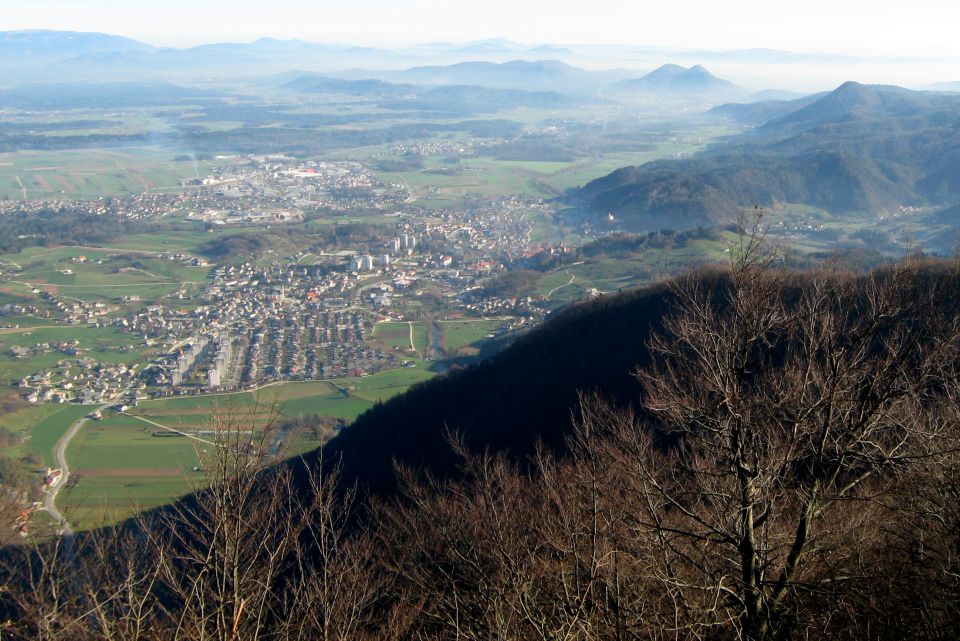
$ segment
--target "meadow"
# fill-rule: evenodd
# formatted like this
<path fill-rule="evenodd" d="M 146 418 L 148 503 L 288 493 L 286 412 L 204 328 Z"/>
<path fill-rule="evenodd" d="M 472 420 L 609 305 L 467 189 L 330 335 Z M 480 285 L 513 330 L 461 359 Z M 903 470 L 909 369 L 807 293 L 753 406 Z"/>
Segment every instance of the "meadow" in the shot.
<path fill-rule="evenodd" d="M 430 208 L 450 207 L 469 193 L 492 197 L 522 194 L 534 197 L 551 198 L 561 196 L 569 189 L 575 188 L 624 166 L 639 165 L 657 159 L 686 156 L 706 146 L 710 141 L 733 132 L 725 127 L 706 126 L 691 133 L 653 137 L 650 149 L 632 152 L 621 151 L 583 156 L 569 161 L 509 160 L 484 155 L 460 157 L 455 163 L 449 163 L 444 156 L 436 155 L 423 158 L 424 168 L 401 172 L 375 171 L 377 175 L 387 183 L 404 185 L 412 192 L 418 205 Z M 363 157 L 363 150 L 355 150 L 356 160 L 371 161 L 370 157 Z M 385 155 L 382 149 L 377 149 L 374 155 L 379 159 Z"/>
<path fill-rule="evenodd" d="M 214 165 L 209 161 L 175 160 L 176 152 L 160 147 L 123 147 L 118 148 L 61 150 L 55 151 L 27 150 L 0 154 L 0 199 L 28 199 L 51 198 L 91 199 L 106 196 L 119 196 L 154 191 L 173 191 L 179 189 L 181 181 L 197 177 L 198 172 L 208 173 Z"/>
<path fill-rule="evenodd" d="M 65 513 L 73 524 L 82 528 L 113 522 L 131 515 L 139 509 L 155 507 L 200 487 L 205 479 L 196 469 L 215 438 L 211 432 L 226 424 L 242 429 L 262 429 L 268 422 L 281 423 L 311 414 L 351 421 L 374 404 L 406 390 L 410 385 L 431 377 L 431 373 L 421 368 L 404 368 L 359 378 L 275 384 L 257 390 L 225 394 L 169 398 L 143 401 L 125 414 L 106 412 L 102 421 L 88 421 L 70 444 L 68 458 L 73 474 L 70 488 L 61 494 Z M 84 413 L 73 412 L 69 415 L 47 416 L 42 435 L 37 444 L 50 449 L 69 424 Z M 295 456 L 317 447 L 319 443 L 300 433 L 287 441 L 282 449 L 286 455 Z M 177 431 L 191 436 L 176 435 Z"/>

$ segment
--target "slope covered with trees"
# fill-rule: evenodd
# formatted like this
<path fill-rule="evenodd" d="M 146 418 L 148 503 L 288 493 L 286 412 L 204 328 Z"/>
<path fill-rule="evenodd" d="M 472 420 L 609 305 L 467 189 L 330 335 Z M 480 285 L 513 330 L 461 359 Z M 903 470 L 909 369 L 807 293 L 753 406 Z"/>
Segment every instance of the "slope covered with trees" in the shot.
<path fill-rule="evenodd" d="M 743 207 L 791 203 L 815 206 L 836 214 L 893 212 L 903 205 L 954 205 L 960 198 L 960 97 L 848 83 L 812 102 L 807 98 L 787 102 L 725 107 L 720 114 L 758 124 L 754 129 L 720 143 L 689 159 L 654 162 L 642 166 L 622 168 L 583 187 L 575 196 L 586 206 L 601 213 L 615 212 L 642 228 L 687 228 L 733 219 Z"/>
<path fill-rule="evenodd" d="M 799 274 L 779 271 L 763 246 L 748 238 L 740 261 L 728 272 L 697 273 L 656 290 L 576 308 L 475 371 L 492 374 L 484 404 L 466 399 L 461 416 L 476 413 L 476 426 L 451 437 L 440 417 L 413 435 L 394 417 L 423 416 L 461 390 L 469 370 L 419 389 L 402 404 L 376 409 L 324 449 L 295 466 L 269 467 L 270 432 L 251 440 L 239 416 L 214 425 L 219 440 L 203 464 L 213 486 L 169 510 L 143 516 L 135 526 L 6 552 L 1 600 L 8 638 L 73 639 L 630 639 L 951 639 L 960 631 L 958 546 L 960 473 L 960 296 L 958 266 L 913 260 L 863 276 L 829 269 Z M 642 351 L 627 357 L 615 341 L 588 360 L 621 376 L 620 362 L 633 361 L 633 391 L 577 397 L 575 416 L 551 420 L 550 429 L 502 429 L 503 405 L 521 415 L 557 411 L 561 397 L 535 404 L 496 381 L 511 351 L 514 382 L 536 370 L 550 374 L 563 358 L 550 356 L 559 326 L 600 348 L 602 335 L 624 330 L 631 315 L 643 333 Z M 397 491 L 373 499 L 351 488 L 370 480 L 356 471 L 385 460 L 378 448 L 397 453 Z"/>

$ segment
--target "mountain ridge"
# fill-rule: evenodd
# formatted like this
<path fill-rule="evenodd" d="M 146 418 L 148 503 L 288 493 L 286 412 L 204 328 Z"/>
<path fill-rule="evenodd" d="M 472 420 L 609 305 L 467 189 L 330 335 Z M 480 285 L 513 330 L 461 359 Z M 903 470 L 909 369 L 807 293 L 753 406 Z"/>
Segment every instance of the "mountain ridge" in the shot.
<path fill-rule="evenodd" d="M 573 194 L 578 202 L 598 213 L 617 212 L 647 230 L 672 221 L 671 228 L 684 228 L 696 224 L 711 224 L 735 218 L 742 207 L 788 203 L 812 205 L 836 214 L 895 212 L 901 205 L 951 205 L 960 200 L 960 175 L 955 171 L 960 158 L 960 97 L 848 82 L 830 92 L 783 103 L 772 102 L 741 106 L 727 105 L 712 110 L 714 115 L 744 119 L 755 125 L 741 134 L 727 138 L 689 159 L 653 162 L 637 167 L 622 168 L 589 183 Z"/>

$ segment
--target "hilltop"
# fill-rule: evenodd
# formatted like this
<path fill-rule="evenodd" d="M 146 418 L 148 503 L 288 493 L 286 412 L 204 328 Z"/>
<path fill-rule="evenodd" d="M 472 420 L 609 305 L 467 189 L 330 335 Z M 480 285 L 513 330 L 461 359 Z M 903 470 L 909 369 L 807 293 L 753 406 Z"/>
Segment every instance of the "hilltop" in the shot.
<path fill-rule="evenodd" d="M 600 88 L 634 74 L 625 70 L 594 71 L 580 68 L 555 59 L 527 61 L 518 59 L 500 63 L 478 60 L 461 62 L 449 65 L 417 66 L 403 70 L 389 71 L 378 71 L 359 69 L 334 74 L 339 77 L 349 79 L 360 79 L 373 78 L 392 82 L 419 85 L 470 85 L 501 89 L 520 90 L 530 92 L 556 92 L 576 96 L 595 95 Z"/>
<path fill-rule="evenodd" d="M 811 205 L 835 214 L 864 213 L 875 215 L 894 211 L 902 205 L 951 205 L 960 200 L 960 181 L 954 169 L 960 159 L 960 97 L 849 82 L 828 93 L 789 101 L 725 106 L 714 111 L 716 116 L 752 124 L 752 128 L 712 146 L 690 159 L 657 162 L 620 169 L 587 185 L 576 194 L 579 200 L 597 212 L 618 212 L 640 227 L 655 228 L 665 225 L 683 228 L 731 219 L 742 207 L 786 203 Z"/>
<path fill-rule="evenodd" d="M 732 83 L 715 76 L 700 64 L 687 68 L 673 64 L 666 64 L 640 78 L 623 80 L 617 83 L 611 88 L 614 93 L 645 93 L 683 95 L 687 96 L 694 95 L 706 97 L 732 99 L 745 97 L 746 92 Z"/>

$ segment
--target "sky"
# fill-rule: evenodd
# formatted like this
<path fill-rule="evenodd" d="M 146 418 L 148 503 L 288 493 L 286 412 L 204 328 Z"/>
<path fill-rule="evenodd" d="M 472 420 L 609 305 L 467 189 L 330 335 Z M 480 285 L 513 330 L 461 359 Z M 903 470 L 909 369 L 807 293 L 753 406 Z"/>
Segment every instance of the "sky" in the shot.
<path fill-rule="evenodd" d="M 955 0 L 811 0 L 784 2 L 780 0 L 664 0 L 657 2 L 634 0 L 346 0 L 3 0 L 0 30 L 51 29 L 106 32 L 127 36 L 156 45 L 181 47 L 213 42 L 248 41 L 263 37 L 382 46 L 398 46 L 437 41 L 461 42 L 501 36 L 522 43 L 575 43 L 644 45 L 693 49 L 773 48 L 782 50 L 879 56 L 932 58 L 960 54 L 960 39 L 955 36 L 960 20 L 960 3 Z"/>

